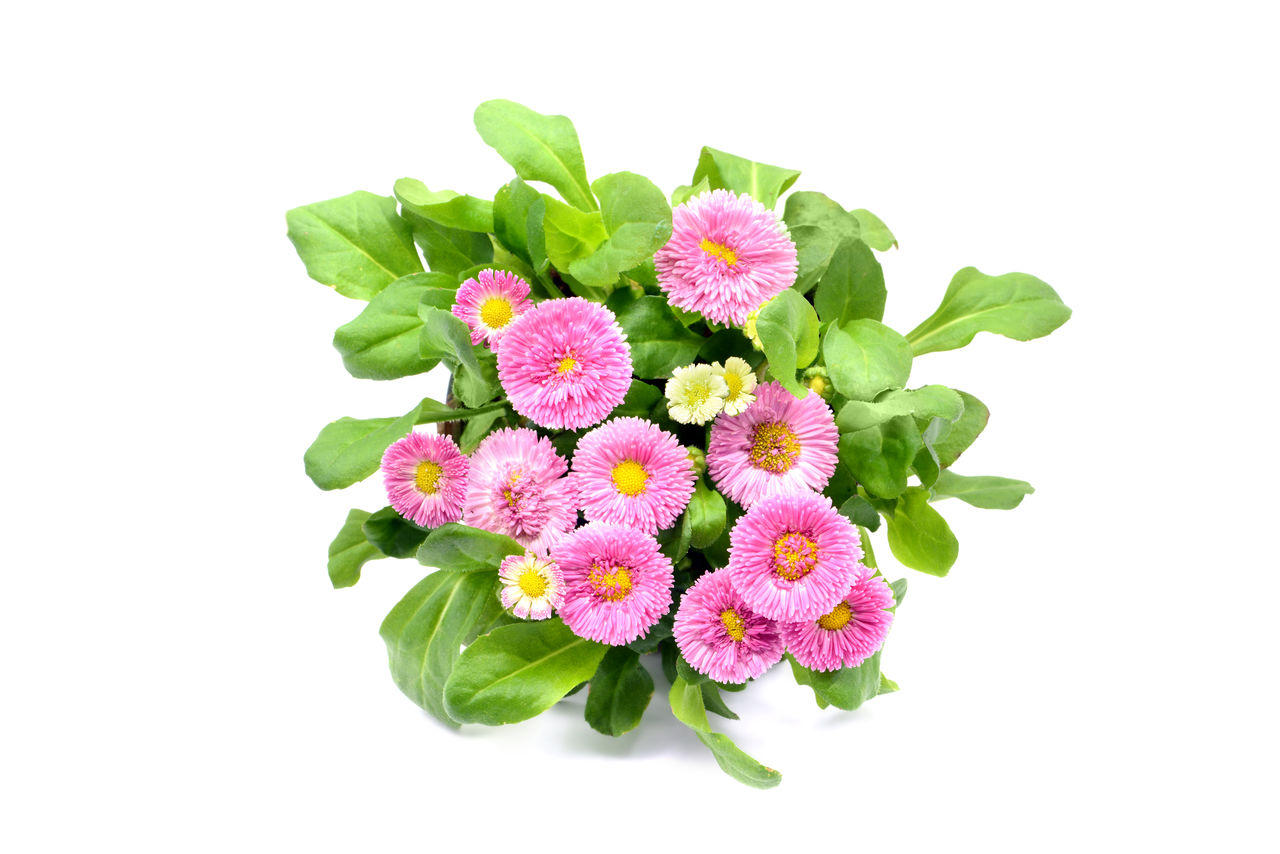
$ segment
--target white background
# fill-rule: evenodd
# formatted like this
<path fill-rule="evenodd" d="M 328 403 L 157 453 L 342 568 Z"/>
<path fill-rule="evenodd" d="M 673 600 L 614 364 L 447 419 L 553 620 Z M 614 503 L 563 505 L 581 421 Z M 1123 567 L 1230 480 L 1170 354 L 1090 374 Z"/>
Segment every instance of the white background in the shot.
<path fill-rule="evenodd" d="M 24 4 L 0 28 L 4 88 L 3 229 L 5 584 L 0 593 L 0 847 L 12 851 L 345 851 L 477 849 L 784 850 L 1276 850 L 1275 354 L 1277 169 L 1275 22 L 1263 3 L 1176 4 L 742 4 L 438 4 L 371 4 Z M 799 185 L 880 214 L 902 243 L 883 260 L 891 292 L 885 321 L 905 332 L 932 311 L 955 269 L 1032 272 L 1054 285 L 1076 314 L 1057 334 L 1025 345 L 984 334 L 965 350 L 921 357 L 912 383 L 943 382 L 975 393 L 992 408 L 991 425 L 956 470 L 1029 479 L 1038 491 L 1011 513 L 940 504 L 962 542 L 959 562 L 945 580 L 914 574 L 883 662 L 902 690 L 851 714 L 820 710 L 782 667 L 730 702 L 744 718 L 722 726 L 744 749 L 785 773 L 781 788 L 762 793 L 732 782 L 668 712 L 660 689 L 640 730 L 614 742 L 585 727 L 581 694 L 538 720 L 502 730 L 446 731 L 400 695 L 388 676 L 378 622 L 422 572 L 413 562 L 373 562 L 355 589 L 329 589 L 324 552 L 349 507 L 381 507 L 376 479 L 341 494 L 316 491 L 302 474 L 301 453 L 328 420 L 397 414 L 443 386 L 439 375 L 376 384 L 347 377 L 329 337 L 361 307 L 308 279 L 285 236 L 285 210 L 359 189 L 388 193 L 399 176 L 489 197 L 510 170 L 473 132 L 473 106 L 495 96 L 575 119 L 591 176 L 634 169 L 668 189 L 688 181 L 701 144 L 804 170 Z"/>

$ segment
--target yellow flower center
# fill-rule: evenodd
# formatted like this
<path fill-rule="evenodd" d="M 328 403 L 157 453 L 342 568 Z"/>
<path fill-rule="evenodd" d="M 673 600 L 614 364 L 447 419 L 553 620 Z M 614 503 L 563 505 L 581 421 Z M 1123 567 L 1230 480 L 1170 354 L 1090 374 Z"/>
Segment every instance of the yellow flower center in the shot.
<path fill-rule="evenodd" d="M 851 609 L 847 602 L 842 601 L 837 604 L 834 610 L 827 614 L 820 617 L 817 621 L 818 625 L 823 629 L 830 631 L 836 631 L 841 629 L 850 622 L 852 615 Z"/>
<path fill-rule="evenodd" d="M 805 535 L 792 531 L 784 534 L 775 541 L 773 552 L 773 567 L 776 574 L 789 581 L 799 580 L 809 573 L 818 563 L 818 548 L 816 543 Z"/>
<path fill-rule="evenodd" d="M 742 642 L 745 637 L 745 624 L 743 620 L 736 610 L 731 608 L 725 610 L 720 613 L 720 619 L 729 637 L 735 642 Z"/>
<path fill-rule="evenodd" d="M 795 463 L 801 449 L 797 436 L 790 428 L 779 422 L 768 422 L 757 425 L 753 430 L 751 447 L 748 454 L 751 465 L 774 474 L 782 474 L 790 470 Z"/>
<path fill-rule="evenodd" d="M 512 304 L 506 299 L 499 297 L 490 297 L 484 301 L 480 309 L 480 319 L 488 327 L 492 329 L 502 328 L 512 320 L 513 314 Z"/>
<path fill-rule="evenodd" d="M 703 238 L 700 244 L 700 249 L 710 256 L 722 260 L 729 266 L 735 266 L 737 262 L 737 256 L 735 252 L 727 246 L 713 242 L 708 238 Z"/>
<path fill-rule="evenodd" d="M 576 367 L 577 363 L 574 358 L 567 356 L 561 360 L 556 369 L 558 373 L 563 374 L 571 371 Z"/>
<path fill-rule="evenodd" d="M 525 595 L 535 599 L 540 598 L 547 592 L 547 581 L 537 569 L 529 567 L 518 577 L 518 586 Z"/>
<path fill-rule="evenodd" d="M 634 460 L 626 460 L 614 467 L 612 471 L 612 479 L 617 491 L 628 496 L 635 496 L 641 494 L 645 491 L 648 476 L 643 466 Z"/>
<path fill-rule="evenodd" d="M 439 483 L 443 470 L 439 464 L 429 461 L 422 461 L 417 465 L 415 476 L 415 486 L 421 492 L 431 496 L 439 491 Z"/>
<path fill-rule="evenodd" d="M 598 596 L 609 601 L 618 601 L 629 595 L 632 587 L 631 577 L 626 567 L 618 565 L 606 565 L 597 561 L 592 564 L 588 577 L 589 582 Z"/>
<path fill-rule="evenodd" d="M 736 400 L 743 387 L 743 381 L 741 377 L 732 371 L 726 371 L 723 377 L 728 389 L 728 400 Z"/>

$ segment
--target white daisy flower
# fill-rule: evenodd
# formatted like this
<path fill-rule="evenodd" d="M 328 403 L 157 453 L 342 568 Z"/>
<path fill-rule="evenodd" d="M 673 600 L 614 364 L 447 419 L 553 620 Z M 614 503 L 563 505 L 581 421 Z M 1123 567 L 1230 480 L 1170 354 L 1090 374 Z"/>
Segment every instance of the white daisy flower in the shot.
<path fill-rule="evenodd" d="M 712 370 L 726 382 L 727 390 L 723 411 L 728 415 L 739 415 L 756 399 L 753 392 L 757 384 L 757 378 L 749 363 L 738 357 L 728 357 L 723 366 L 718 362 L 712 364 Z"/>
<path fill-rule="evenodd" d="M 675 369 L 670 380 L 666 383 L 665 392 L 671 417 L 676 421 L 687 424 L 704 424 L 713 419 L 723 408 L 729 390 L 725 380 L 714 371 L 710 364 L 694 364 Z"/>
<path fill-rule="evenodd" d="M 505 557 L 499 568 L 499 578 L 503 585 L 500 594 L 501 603 L 517 617 L 539 620 L 549 618 L 553 610 L 563 605 L 565 585 L 561 571 L 555 563 L 545 558 L 527 553 Z"/>

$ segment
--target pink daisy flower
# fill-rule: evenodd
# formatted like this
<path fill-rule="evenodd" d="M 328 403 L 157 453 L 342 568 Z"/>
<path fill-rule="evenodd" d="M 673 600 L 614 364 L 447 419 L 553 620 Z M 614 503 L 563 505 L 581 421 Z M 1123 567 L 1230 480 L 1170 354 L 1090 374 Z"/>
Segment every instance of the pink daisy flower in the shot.
<path fill-rule="evenodd" d="M 673 576 L 672 562 L 661 552 L 656 539 L 636 529 L 605 522 L 594 522 L 578 529 L 555 545 L 553 555 L 563 574 L 566 588 L 564 603 L 558 610 L 566 625 L 580 637 L 612 645 L 626 644 L 642 637 L 671 608 Z"/>
<path fill-rule="evenodd" d="M 577 524 L 576 498 L 567 476 L 567 463 L 556 453 L 549 439 L 539 437 L 533 430 L 507 428 L 491 433 L 473 452 L 468 486 L 463 505 L 463 518 L 468 525 L 509 536 L 531 551 L 545 553 L 550 546 Z"/>
<path fill-rule="evenodd" d="M 784 644 L 778 624 L 752 611 L 735 590 L 726 569 L 704 574 L 684 595 L 674 620 L 674 636 L 682 655 L 693 668 L 718 682 L 740 683 L 759 676 L 783 657 Z"/>
<path fill-rule="evenodd" d="M 548 618 L 554 609 L 562 605 L 564 593 L 564 579 L 556 564 L 542 557 L 528 553 L 524 555 L 510 555 L 501 562 L 498 573 L 501 584 L 500 599 L 504 607 L 508 609 L 517 617 L 539 620 Z"/>
<path fill-rule="evenodd" d="M 491 350 L 496 351 L 502 334 L 515 319 L 534 305 L 528 298 L 530 287 L 521 277 L 503 270 L 487 269 L 463 282 L 458 289 L 452 313 L 465 322 L 470 330 L 472 345 L 486 341 Z"/>
<path fill-rule="evenodd" d="M 751 197 L 720 189 L 703 193 L 674 208 L 672 237 L 654 256 L 660 287 L 667 293 L 671 304 L 686 310 L 695 311 L 716 322 L 743 326 L 748 314 L 795 282 L 797 271 L 797 249 L 780 218 Z"/>
<path fill-rule="evenodd" d="M 828 497 L 810 492 L 800 495 L 781 495 L 768 497 L 755 504 L 735 525 L 731 533 L 729 566 L 725 569 L 747 607 L 767 618 L 787 622 L 815 619 L 830 611 L 866 569 L 861 564 L 862 553 L 859 535 L 853 524 L 835 509 Z"/>
<path fill-rule="evenodd" d="M 765 496 L 780 494 L 795 494 L 824 489 L 836 468 L 838 434 L 832 411 L 819 395 L 811 393 L 798 400 L 775 381 L 755 388 L 756 400 L 739 415 L 722 415 L 713 423 L 708 450 L 709 471 L 719 490 L 747 508 Z"/>
<path fill-rule="evenodd" d="M 895 605 L 892 590 L 882 577 L 867 574 L 857 581 L 833 609 L 814 620 L 783 624 L 782 633 L 788 648 L 798 663 L 813 670 L 824 671 L 857 666 L 877 651 L 883 644 L 893 620 L 893 613 L 887 609 Z"/>
<path fill-rule="evenodd" d="M 513 321 L 503 335 L 504 346 L 498 352 L 499 380 L 517 412 L 544 427 L 556 429 L 578 429 L 600 422 L 623 400 L 631 384 L 632 364 L 625 336 L 610 309 L 578 297 L 543 301 Z"/>
<path fill-rule="evenodd" d="M 574 455 L 572 479 L 578 496 L 579 506 L 588 520 L 616 523 L 654 534 L 673 523 L 688 503 L 693 492 L 695 479 L 690 458 L 675 436 L 642 418 L 623 417 L 612 420 L 581 437 Z"/>
<path fill-rule="evenodd" d="M 381 469 L 389 502 L 396 511 L 419 526 L 431 528 L 461 519 L 461 503 L 467 491 L 469 460 L 459 450 L 449 436 L 412 432 L 388 447 L 381 460 Z"/>

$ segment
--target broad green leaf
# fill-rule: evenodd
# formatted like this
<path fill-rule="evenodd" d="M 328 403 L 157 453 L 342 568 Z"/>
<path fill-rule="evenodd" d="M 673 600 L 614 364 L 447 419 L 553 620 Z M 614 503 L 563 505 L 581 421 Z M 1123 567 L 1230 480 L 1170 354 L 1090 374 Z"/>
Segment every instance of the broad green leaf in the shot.
<path fill-rule="evenodd" d="M 922 434 L 923 443 L 912 464 L 912 469 L 918 477 L 922 485 L 926 487 L 932 487 L 936 481 L 941 471 L 938 459 L 925 434 Z M 945 423 L 942 419 L 934 418 L 933 423 Z"/>
<path fill-rule="evenodd" d="M 393 507 L 386 507 L 368 516 L 362 527 L 364 537 L 381 552 L 387 556 L 398 558 L 410 558 L 415 556 L 428 531 L 402 516 Z"/>
<path fill-rule="evenodd" d="M 919 432 L 910 416 L 899 416 L 879 425 L 841 435 L 838 446 L 840 462 L 867 491 L 882 498 L 895 498 L 907 488 L 908 472 L 922 444 Z"/>
<path fill-rule="evenodd" d="M 493 245 L 489 235 L 446 227 L 427 219 L 417 216 L 410 211 L 404 211 L 404 220 L 411 225 L 414 239 L 421 249 L 431 271 L 451 275 L 455 275 L 478 264 L 489 264 L 493 258 Z"/>
<path fill-rule="evenodd" d="M 635 299 L 626 289 L 619 289 L 612 294 L 607 302 L 627 336 L 635 376 L 643 378 L 661 378 L 670 376 L 673 369 L 690 363 L 695 359 L 704 339 L 696 333 L 689 330 L 675 317 L 667 300 L 658 296 L 643 296 Z"/>
<path fill-rule="evenodd" d="M 356 419 L 345 417 L 325 426 L 303 456 L 306 473 L 319 488 L 326 490 L 345 488 L 369 476 L 377 470 L 383 453 L 391 443 L 406 436 L 415 425 L 451 421 L 460 421 L 505 408 L 505 404 L 497 403 L 477 409 L 455 409 L 425 397 L 421 402 L 406 414 L 393 418 Z"/>
<path fill-rule="evenodd" d="M 831 671 L 814 671 L 802 666 L 789 653 L 788 657 L 796 683 L 812 688 L 820 705 L 824 703 L 845 710 L 854 710 L 867 700 L 877 695 L 880 685 L 880 653 L 878 651 L 858 666 Z"/>
<path fill-rule="evenodd" d="M 362 527 L 371 514 L 360 509 L 351 509 L 342 527 L 328 548 L 328 573 L 334 589 L 353 586 L 359 581 L 363 565 L 369 561 L 386 556 L 367 540 Z"/>
<path fill-rule="evenodd" d="M 885 224 L 874 214 L 864 209 L 856 209 L 850 212 L 853 217 L 857 219 L 860 226 L 861 239 L 874 249 L 882 252 L 897 246 L 897 240 Z"/>
<path fill-rule="evenodd" d="M 816 357 L 819 347 L 819 323 L 813 307 L 797 290 L 789 289 L 779 294 L 764 306 L 757 319 L 757 329 L 772 376 L 796 397 L 803 398 L 809 390 L 796 379 L 797 370 L 807 367 Z"/>
<path fill-rule="evenodd" d="M 634 379 L 623 401 L 610 414 L 609 418 L 628 417 L 650 418 L 653 408 L 663 400 L 663 392 L 657 387 L 641 380 Z"/>
<path fill-rule="evenodd" d="M 895 602 L 893 610 L 902 605 L 908 588 L 908 581 L 905 577 L 890 583 L 890 586 L 893 592 Z"/>
<path fill-rule="evenodd" d="M 424 358 L 419 354 L 419 339 L 422 322 L 418 313 L 418 305 L 425 293 L 434 292 L 447 294 L 451 305 L 456 286 L 451 276 L 435 273 L 415 273 L 397 280 L 375 296 L 355 319 L 336 330 L 332 343 L 342 356 L 344 365 L 353 377 L 382 380 L 399 378 L 425 372 L 435 366 L 439 360 Z"/>
<path fill-rule="evenodd" d="M 990 276 L 968 266 L 955 274 L 938 309 L 906 337 L 911 344 L 916 355 L 959 348 L 966 345 L 980 332 L 985 331 L 1024 341 L 1048 335 L 1069 319 L 1071 311 L 1048 284 L 1031 275 L 1020 273 Z"/>
<path fill-rule="evenodd" d="M 599 211 L 584 212 L 544 194 L 541 199 L 545 207 L 543 223 L 546 252 L 551 264 L 560 271 L 567 272 L 575 261 L 588 257 L 609 238 Z"/>
<path fill-rule="evenodd" d="M 859 526 L 858 531 L 859 531 L 860 543 L 863 553 L 862 561 L 863 565 L 872 569 L 877 569 L 878 567 L 873 548 L 869 530 L 865 527 Z M 905 590 L 905 579 L 902 582 Z"/>
<path fill-rule="evenodd" d="M 712 732 L 706 716 L 706 709 L 701 685 L 692 685 L 677 677 L 673 682 L 668 697 L 670 706 L 675 717 L 693 730 L 699 739 L 711 752 L 722 770 L 740 782 L 758 788 L 771 788 L 781 783 L 781 774 L 773 769 L 767 768 L 742 751 L 725 735 Z"/>
<path fill-rule="evenodd" d="M 954 421 L 960 417 L 963 411 L 963 400 L 956 391 L 940 385 L 928 385 L 914 390 L 898 390 L 886 392 L 873 402 L 853 400 L 843 405 L 837 417 L 837 424 L 842 432 L 861 430 L 878 425 L 898 416 L 909 415 L 919 419 L 942 418 L 947 421 Z"/>
<path fill-rule="evenodd" d="M 497 421 L 505 417 L 508 413 L 505 408 L 496 408 L 491 411 L 477 416 L 466 421 L 458 443 L 460 451 L 465 454 L 471 454 L 489 434 Z"/>
<path fill-rule="evenodd" d="M 807 292 L 815 286 L 826 271 L 837 248 L 847 241 L 855 241 L 861 236 L 858 220 L 833 200 L 821 193 L 801 190 L 788 196 L 783 217 L 797 248 L 798 271 L 795 287 L 802 292 Z"/>
<path fill-rule="evenodd" d="M 807 293 L 815 287 L 827 269 L 836 250 L 841 245 L 840 238 L 831 232 L 816 226 L 802 225 L 789 228 L 789 232 L 797 250 L 797 277 L 793 286 L 802 293 Z"/>
<path fill-rule="evenodd" d="M 420 304 L 419 313 L 423 323 L 419 341 L 421 355 L 425 358 L 433 358 L 446 363 L 454 374 L 454 391 L 466 406 L 475 407 L 483 405 L 497 394 L 496 369 L 489 365 L 483 367 L 470 340 L 470 333 L 465 323 L 449 311 Z"/>
<path fill-rule="evenodd" d="M 874 506 L 865 499 L 857 495 L 853 495 L 839 506 L 839 512 L 855 524 L 873 531 L 878 529 L 880 522 L 880 517 Z"/>
<path fill-rule="evenodd" d="M 899 685 L 895 681 L 888 679 L 882 672 L 880 675 L 880 684 L 877 693 L 877 695 L 895 692 L 899 690 Z"/>
<path fill-rule="evenodd" d="M 502 626 L 479 638 L 463 652 L 444 687 L 445 707 L 451 717 L 460 722 L 499 725 L 530 719 L 547 710 L 574 688 L 592 677 L 610 647 L 575 636 L 557 616 L 547 620 Z"/>
<path fill-rule="evenodd" d="M 929 491 L 922 487 L 910 487 L 899 496 L 893 514 L 886 519 L 889 545 L 896 559 L 905 566 L 936 576 L 945 576 L 956 561 L 958 554 L 958 542 L 944 519 L 929 503 Z"/>
<path fill-rule="evenodd" d="M 727 512 L 725 500 L 718 492 L 708 488 L 700 477 L 696 484 L 694 492 L 685 511 L 685 518 L 690 527 L 690 543 L 692 548 L 702 549 L 716 541 L 725 529 L 727 521 Z"/>
<path fill-rule="evenodd" d="M 592 728 L 606 735 L 619 736 L 635 728 L 639 723 L 652 697 L 655 688 L 652 678 L 640 662 L 640 655 L 625 647 L 612 647 L 606 653 L 590 683 L 584 714 L 586 720 Z"/>
<path fill-rule="evenodd" d="M 686 555 L 690 548 L 692 533 L 692 527 L 684 522 L 683 517 L 679 523 L 660 531 L 656 538 L 664 555 L 671 560 L 672 564 L 678 564 Z"/>
<path fill-rule="evenodd" d="M 514 102 L 505 100 L 491 100 L 480 104 L 475 111 L 475 125 L 483 140 L 497 151 L 515 170 L 518 176 L 527 181 L 542 181 L 556 188 L 564 200 L 583 211 L 596 210 L 596 203 L 590 192 L 578 136 L 572 122 L 564 116 L 541 114 Z"/>
<path fill-rule="evenodd" d="M 829 325 L 823 339 L 823 356 L 830 379 L 838 393 L 851 400 L 872 401 L 883 391 L 903 388 L 911 374 L 912 348 L 901 335 L 877 321 L 863 318 Z"/>
<path fill-rule="evenodd" d="M 835 249 L 814 293 L 814 304 L 822 323 L 842 324 L 855 319 L 868 318 L 878 321 L 882 319 L 886 300 L 886 289 L 882 268 L 868 246 L 860 240 L 845 239 Z"/>
<path fill-rule="evenodd" d="M 691 185 L 681 185 L 674 190 L 671 196 L 671 204 L 673 207 L 684 203 L 696 196 L 711 189 L 708 179 L 704 177 Z"/>
<path fill-rule="evenodd" d="M 727 189 L 738 194 L 746 194 L 772 210 L 780 197 L 798 178 L 801 172 L 756 162 L 708 147 L 703 147 L 693 178 L 693 185 L 697 185 L 705 178 L 710 189 Z"/>
<path fill-rule="evenodd" d="M 1025 496 L 1034 493 L 1034 488 L 1025 481 L 993 476 L 964 476 L 945 470 L 940 473 L 933 487 L 935 499 L 954 497 L 979 508 L 1008 510 L 1017 507 Z"/>
<path fill-rule="evenodd" d="M 394 192 L 403 207 L 424 218 L 450 228 L 473 232 L 486 233 L 494 231 L 493 203 L 487 200 L 460 194 L 450 190 L 430 191 L 422 181 L 410 178 L 402 178 L 395 181 Z"/>
<path fill-rule="evenodd" d="M 710 681 L 710 677 L 695 670 L 687 661 L 681 653 L 676 659 L 676 671 L 679 679 L 690 685 L 695 685 L 699 686 Z"/>
<path fill-rule="evenodd" d="M 409 228 L 396 214 L 394 199 L 361 191 L 342 197 L 293 209 L 286 214 L 289 237 L 312 278 L 348 297 L 368 300 L 398 278 L 423 270 Z"/>
<path fill-rule="evenodd" d="M 959 419 L 951 423 L 931 445 L 938 457 L 939 465 L 943 468 L 951 466 L 982 432 L 989 421 L 989 410 L 981 401 L 966 392 L 958 391 L 964 403 L 964 411 Z"/>
<path fill-rule="evenodd" d="M 701 691 L 706 711 L 716 714 L 727 719 L 736 720 L 740 717 L 728 707 L 721 696 L 720 691 L 722 686 L 718 683 L 708 681 L 701 684 Z M 746 682 L 741 685 L 727 686 L 732 690 L 740 690 L 745 687 Z"/>
<path fill-rule="evenodd" d="M 690 683 L 678 675 L 672 682 L 668 695 L 669 704 L 674 716 L 682 723 L 696 731 L 710 732 L 710 726 L 707 718 L 700 685 Z"/>
<path fill-rule="evenodd" d="M 509 537 L 457 523 L 448 523 L 431 531 L 417 551 L 417 558 L 422 564 L 453 572 L 475 572 L 496 571 L 504 557 L 511 555 L 525 554 L 525 549 Z"/>
<path fill-rule="evenodd" d="M 550 263 L 546 253 L 544 226 L 545 203 L 540 193 L 516 177 L 499 190 L 494 199 L 494 233 L 500 244 L 530 265 L 534 275 L 529 284 L 541 288 L 544 296 L 555 298 L 561 295 L 554 287 L 548 274 Z"/>
<path fill-rule="evenodd" d="M 639 265 L 649 258 L 668 241 L 671 235 L 672 212 L 663 193 L 646 178 L 629 172 L 622 172 L 604 176 L 593 183 L 592 188 L 600 202 L 602 223 L 609 236 L 591 255 L 574 261 L 569 265 L 568 272 L 584 284 L 595 287 L 605 287 L 615 282 L 622 273 Z"/>
<path fill-rule="evenodd" d="M 424 709 L 446 724 L 457 727 L 457 722 L 447 714 L 444 698 L 445 685 L 457 662 L 461 645 L 479 621 L 493 619 L 486 615 L 495 596 L 495 574 L 435 572 L 423 579 L 390 611 L 380 628 L 380 634 L 387 646 L 393 679 L 402 692 Z"/>

